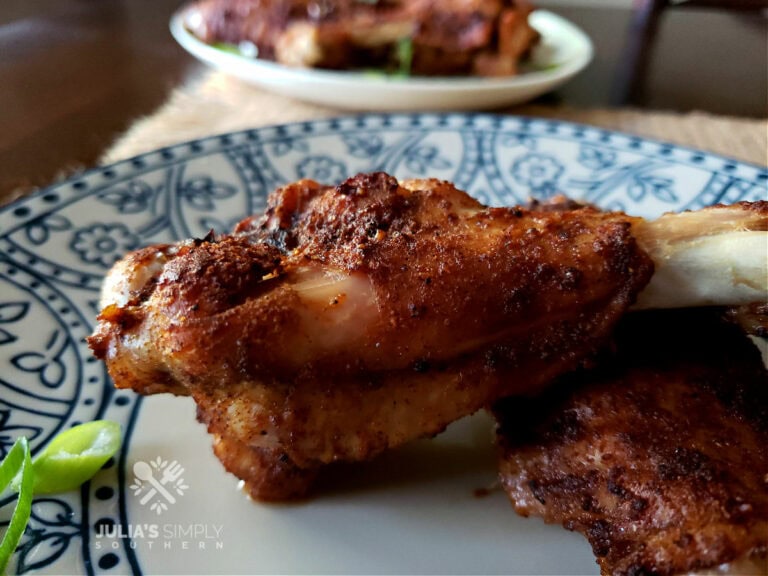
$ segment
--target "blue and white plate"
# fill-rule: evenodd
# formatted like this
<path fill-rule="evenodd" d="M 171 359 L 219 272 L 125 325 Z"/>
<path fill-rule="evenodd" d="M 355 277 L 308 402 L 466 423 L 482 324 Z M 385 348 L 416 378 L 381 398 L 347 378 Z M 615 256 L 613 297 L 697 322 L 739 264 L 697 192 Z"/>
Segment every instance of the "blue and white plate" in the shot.
<path fill-rule="evenodd" d="M 606 207 L 652 218 L 665 211 L 699 208 L 717 202 L 766 199 L 767 169 L 677 146 L 573 124 L 535 119 L 478 115 L 372 115 L 300 123 L 216 136 L 163 149 L 89 172 L 0 209 L 0 456 L 20 434 L 28 437 L 35 453 L 57 432 L 84 421 L 105 417 L 122 423 L 125 433 L 124 450 L 80 492 L 36 499 L 31 522 L 12 563 L 12 570 L 64 574 L 298 573 L 597 574 L 587 541 L 558 527 L 517 517 L 500 491 L 479 499 L 474 491 L 493 485 L 495 474 L 489 421 L 483 415 L 460 421 L 435 440 L 418 442 L 371 463 L 349 467 L 313 501 L 289 505 L 262 505 L 249 502 L 211 454 L 210 441 L 189 400 L 159 396 L 142 399 L 128 391 L 114 391 L 101 363 L 93 359 L 84 341 L 94 326 L 100 282 L 108 269 L 122 254 L 139 246 L 229 230 L 236 221 L 263 208 L 268 191 L 300 177 L 332 183 L 360 171 L 384 170 L 402 178 L 432 176 L 451 180 L 487 204 L 504 205 L 564 192 Z M 164 481 L 170 499 L 133 474 L 135 463 L 147 462 L 154 476 Z M 13 504 L 9 497 L 0 500 L 0 523 L 8 518 Z"/>

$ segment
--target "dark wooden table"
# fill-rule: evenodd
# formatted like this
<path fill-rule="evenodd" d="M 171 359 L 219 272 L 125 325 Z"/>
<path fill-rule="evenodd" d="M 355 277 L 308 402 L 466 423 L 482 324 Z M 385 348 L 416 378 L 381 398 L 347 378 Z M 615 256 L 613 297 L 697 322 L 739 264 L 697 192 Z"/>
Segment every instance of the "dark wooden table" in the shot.
<path fill-rule="evenodd" d="M 42 186 L 78 168 L 92 166 L 109 144 L 137 118 L 150 113 L 162 103 L 171 89 L 202 66 L 176 45 L 168 32 L 168 20 L 180 0 L 3 0 L 0 4 L 0 204 L 34 186 Z M 631 94 L 629 104 L 648 108 L 686 111 L 694 109 L 741 116 L 764 117 L 768 114 L 768 58 L 766 48 L 768 28 L 765 12 L 735 13 L 728 11 L 670 9 L 664 15 L 649 57 L 644 89 Z M 628 105 L 617 96 L 621 79 L 627 77 L 627 41 L 630 36 L 631 10 L 624 8 L 604 8 L 572 5 L 549 7 L 580 26 L 595 42 L 596 56 L 590 67 L 565 87 L 541 99 L 542 103 L 597 107 Z"/>

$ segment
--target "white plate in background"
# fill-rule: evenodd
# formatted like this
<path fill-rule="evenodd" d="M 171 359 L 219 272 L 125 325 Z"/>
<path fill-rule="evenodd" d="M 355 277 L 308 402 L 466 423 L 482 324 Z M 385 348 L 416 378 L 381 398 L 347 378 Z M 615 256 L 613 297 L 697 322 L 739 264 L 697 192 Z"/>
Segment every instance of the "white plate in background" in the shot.
<path fill-rule="evenodd" d="M 401 78 L 372 76 L 363 72 L 349 72 L 289 67 L 273 62 L 236 54 L 208 45 L 196 37 L 185 25 L 187 19 L 196 17 L 193 6 L 180 9 L 170 20 L 170 31 L 182 47 L 206 64 L 273 92 L 309 102 L 341 109 L 371 111 L 481 110 L 523 103 L 560 86 L 582 70 L 592 59 L 593 47 L 589 37 L 572 23 L 549 11 L 536 9 L 529 17 L 531 24 L 541 35 L 541 41 L 534 50 L 528 68 L 537 68 L 511 77 L 497 78 L 467 77 L 413 77 Z"/>

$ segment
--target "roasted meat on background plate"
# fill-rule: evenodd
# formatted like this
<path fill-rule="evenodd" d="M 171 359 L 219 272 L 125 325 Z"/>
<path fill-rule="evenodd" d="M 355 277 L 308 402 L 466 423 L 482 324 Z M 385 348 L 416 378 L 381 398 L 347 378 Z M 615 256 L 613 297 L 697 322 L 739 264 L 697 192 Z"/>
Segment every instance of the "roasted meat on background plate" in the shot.
<path fill-rule="evenodd" d="M 507 76 L 517 73 L 519 61 L 527 55 L 540 36 L 527 22 L 533 7 L 524 0 L 201 0 L 187 14 L 186 25 L 197 37 L 208 43 L 251 44 L 256 47 L 258 57 L 293 66 L 338 69 L 381 69 L 418 75 L 462 75 Z"/>
<path fill-rule="evenodd" d="M 676 256 L 690 257 L 691 231 L 670 234 L 669 218 L 660 219 L 668 241 L 654 236 L 653 226 L 638 218 L 586 208 L 559 211 L 485 207 L 446 181 L 429 180 L 398 181 L 384 173 L 361 174 L 333 188 L 306 179 L 279 189 L 270 196 L 265 214 L 246 219 L 230 234 L 149 247 L 129 254 L 111 270 L 104 284 L 99 324 L 89 342 L 96 355 L 105 360 L 115 385 L 145 394 L 164 392 L 193 396 L 201 419 L 214 436 L 214 450 L 227 469 L 242 479 L 254 498 L 278 500 L 304 494 L 320 467 L 340 460 L 361 461 L 413 439 L 437 434 L 450 423 L 507 395 L 536 392 L 598 350 L 651 277 L 654 264 L 634 238 L 635 231 L 665 259 L 665 269 Z M 752 239 L 749 227 L 765 227 L 768 203 L 708 210 L 711 233 L 732 240 L 733 228 Z M 722 297 L 754 301 L 754 273 L 765 275 L 765 260 L 754 269 L 741 265 L 730 268 L 739 278 Z M 710 298 L 700 278 L 682 282 L 694 265 L 687 259 L 683 274 L 675 280 L 673 294 L 686 293 L 696 302 Z M 657 286 L 646 305 L 664 305 Z"/>
<path fill-rule="evenodd" d="M 768 574 L 768 374 L 757 349 L 738 327 L 722 321 L 717 311 L 716 310 L 656 311 L 628 315 L 617 328 L 614 353 L 601 358 L 596 368 L 566 376 L 537 398 L 508 398 L 495 405 L 501 454 L 500 478 L 518 514 L 538 516 L 584 534 L 592 546 L 603 574 L 629 576 L 703 573 Z"/>

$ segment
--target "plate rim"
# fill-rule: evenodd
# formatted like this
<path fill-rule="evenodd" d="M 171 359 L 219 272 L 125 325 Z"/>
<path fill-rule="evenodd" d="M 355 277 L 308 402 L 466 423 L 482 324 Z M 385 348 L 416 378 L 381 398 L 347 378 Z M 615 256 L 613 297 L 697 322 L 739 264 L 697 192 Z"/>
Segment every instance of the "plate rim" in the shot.
<path fill-rule="evenodd" d="M 743 167 L 756 173 L 750 179 L 763 182 L 768 192 L 768 167 L 692 146 L 683 145 L 659 138 L 649 137 L 627 131 L 604 128 L 580 122 L 525 115 L 478 112 L 384 112 L 376 113 L 341 114 L 329 117 L 271 124 L 211 134 L 178 142 L 136 154 L 126 158 L 102 165 L 97 164 L 39 188 L 26 195 L 0 206 L 0 215 L 38 199 L 61 188 L 74 187 L 83 197 L 91 194 L 91 186 L 78 186 L 79 182 L 96 177 L 100 173 L 105 184 L 115 178 L 114 171 L 131 165 L 134 175 L 180 159 L 177 155 L 184 153 L 183 158 L 210 152 L 204 148 L 219 149 L 215 144 L 225 148 L 237 139 L 252 140 L 252 134 L 271 131 L 280 137 L 295 135 L 292 133 L 308 134 L 324 124 L 334 132 L 342 123 L 349 122 L 361 129 L 371 128 L 366 124 L 374 119 L 380 121 L 383 127 L 390 127 L 393 121 L 406 120 L 412 128 L 459 128 L 450 124 L 451 120 L 462 120 L 467 128 L 499 130 L 505 124 L 519 123 L 520 127 L 540 125 L 548 129 L 542 133 L 553 138 L 560 129 L 568 129 L 574 138 L 577 133 L 597 135 L 599 144 L 609 146 L 614 138 L 623 138 L 629 141 L 654 146 L 660 150 L 678 151 L 694 157 L 702 157 L 701 163 L 678 158 L 677 161 L 693 166 L 703 166 L 707 160 L 723 163 L 719 170 L 732 173 L 734 168 Z M 0 236 L 10 232 L 0 227 Z M 60 204 L 53 201 L 49 208 L 54 208 Z M 430 119 L 434 124 L 427 126 L 423 124 Z M 489 125 L 477 126 L 484 121 Z"/>

